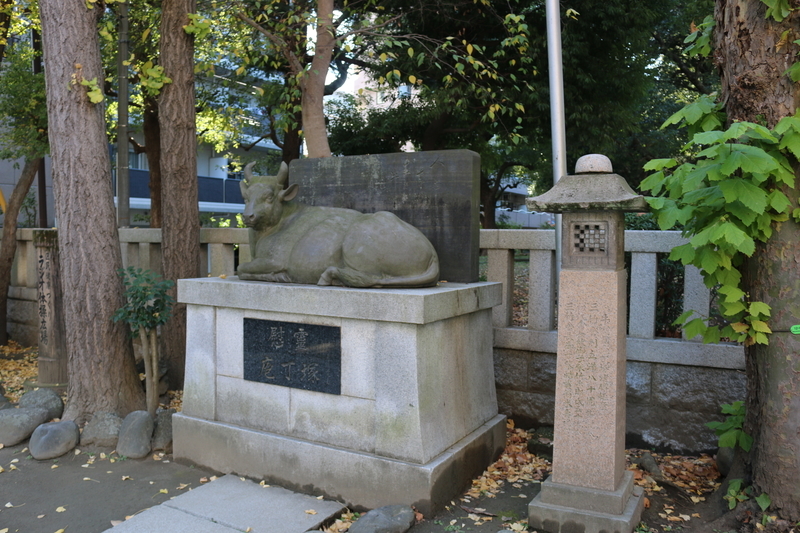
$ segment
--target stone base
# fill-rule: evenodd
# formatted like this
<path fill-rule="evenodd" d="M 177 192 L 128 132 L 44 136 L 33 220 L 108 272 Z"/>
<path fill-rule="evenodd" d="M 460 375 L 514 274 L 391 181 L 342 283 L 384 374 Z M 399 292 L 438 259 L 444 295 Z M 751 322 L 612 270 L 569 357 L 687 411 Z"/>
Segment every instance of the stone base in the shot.
<path fill-rule="evenodd" d="M 426 516 L 442 508 L 465 489 L 503 450 L 505 443 L 505 416 L 498 415 L 427 463 L 415 464 L 274 434 L 196 418 L 177 413 L 173 416 L 174 456 L 180 462 L 195 463 L 214 470 L 259 479 L 290 489 L 334 499 L 354 508 L 372 508 L 399 503 L 410 504 Z"/>
<path fill-rule="evenodd" d="M 552 533 L 630 533 L 639 523 L 643 507 L 643 492 L 641 488 L 633 486 L 633 478 L 631 472 L 626 471 L 616 491 L 608 491 L 555 483 L 549 478 L 543 483 L 541 491 L 529 505 L 529 526 L 533 529 L 546 531 Z"/>

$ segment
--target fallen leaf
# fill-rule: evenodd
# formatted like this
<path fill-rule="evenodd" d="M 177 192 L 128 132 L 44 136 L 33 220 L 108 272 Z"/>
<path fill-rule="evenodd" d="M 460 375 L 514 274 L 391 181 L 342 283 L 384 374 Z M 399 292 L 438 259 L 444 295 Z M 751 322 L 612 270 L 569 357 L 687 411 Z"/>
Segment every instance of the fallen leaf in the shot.
<path fill-rule="evenodd" d="M 66 508 L 62 506 L 58 506 L 60 507 L 57 507 L 56 512 L 61 513 L 66 511 Z"/>
<path fill-rule="evenodd" d="M 189 486 L 191 484 L 186 483 L 182 483 L 175 489 L 178 490 L 183 490 Z"/>
<path fill-rule="evenodd" d="M 86 481 L 91 481 L 99 483 L 99 481 L 97 480 L 92 479 L 88 477 L 84 477 L 83 480 Z"/>
<path fill-rule="evenodd" d="M 7 502 L 5 505 L 6 508 L 12 508 L 14 507 L 12 503 L 11 502 Z"/>
<path fill-rule="evenodd" d="M 168 490 L 164 488 L 165 489 L 160 489 L 159 493 L 168 494 Z"/>
<path fill-rule="evenodd" d="M 40 519 L 46 516 L 47 515 L 41 514 L 43 515 L 38 515 L 37 518 Z"/>
<path fill-rule="evenodd" d="M 209 481 L 208 478 L 204 477 L 203 477 L 198 481 L 201 483 L 207 483 Z M 152 485 L 152 482 L 151 483 Z"/>
<path fill-rule="evenodd" d="M 65 528 L 63 528 L 58 530 L 54 533 L 65 533 Z"/>
<path fill-rule="evenodd" d="M 226 274 L 221 274 L 219 277 L 219 278 L 224 279 L 228 278 Z M 248 527 L 248 531 L 250 530 Z"/>
<path fill-rule="evenodd" d="M 77 449 L 77 447 L 74 451 L 74 455 L 79 455 L 81 453 L 80 449 Z"/>
<path fill-rule="evenodd" d="M 8 533 L 9 529 L 7 528 L 3 528 L 5 529 L 0 530 L 0 533 Z"/>
<path fill-rule="evenodd" d="M 20 459 L 16 458 L 11 461 L 9 462 L 13 464 L 14 463 L 16 463 L 20 461 L 18 460 Z"/>
<path fill-rule="evenodd" d="M 9 470 L 17 470 L 17 467 L 13 464 L 12 463 L 9 467 Z"/>
<path fill-rule="evenodd" d="M 318 513 L 315 510 L 311 509 L 307 510 L 305 510 L 305 513 L 311 515 L 315 515 Z"/>
<path fill-rule="evenodd" d="M 117 520 L 111 520 L 112 527 L 114 527 L 122 523 L 123 523 L 123 521 Z"/>
<path fill-rule="evenodd" d="M 322 495 L 319 496 L 315 499 L 319 500 L 323 500 L 324 496 Z"/>
<path fill-rule="evenodd" d="M 686 521 L 690 521 L 691 517 L 688 515 L 682 514 L 677 515 L 683 520 Z"/>
<path fill-rule="evenodd" d="M 127 480 L 132 480 L 132 478 L 131 477 L 127 475 L 123 475 L 121 479 L 124 481 Z"/>
<path fill-rule="evenodd" d="M 55 469 L 59 467 L 60 466 L 56 464 L 54 464 L 49 468 L 54 469 Z"/>

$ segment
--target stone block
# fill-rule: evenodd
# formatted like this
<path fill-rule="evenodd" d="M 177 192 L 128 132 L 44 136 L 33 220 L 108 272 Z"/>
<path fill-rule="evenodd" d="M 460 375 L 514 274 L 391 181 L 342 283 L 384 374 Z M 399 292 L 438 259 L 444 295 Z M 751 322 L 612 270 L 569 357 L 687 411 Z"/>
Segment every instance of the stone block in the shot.
<path fill-rule="evenodd" d="M 639 523 L 643 507 L 644 500 L 641 487 L 634 487 L 633 497 L 629 498 L 626 506 L 622 514 L 616 514 L 578 509 L 541 502 L 541 492 L 529 505 L 529 527 L 534 530 L 550 533 L 630 533 Z"/>
<path fill-rule="evenodd" d="M 289 435 L 291 395 L 292 389 L 223 376 L 218 376 L 217 381 L 217 399 L 216 420 L 227 423 L 255 429 Z"/>
<path fill-rule="evenodd" d="M 523 427 L 554 424 L 555 399 L 553 394 L 543 394 L 509 390 L 498 389 L 497 394 L 499 411 L 510 418 L 514 419 L 518 426 Z"/>
<path fill-rule="evenodd" d="M 344 447 L 374 454 L 376 440 L 375 401 L 341 395 L 334 398 L 327 394 L 311 391 L 291 389 L 290 424 L 288 434 L 300 439 L 315 442 L 323 442 L 330 445 Z"/>
<path fill-rule="evenodd" d="M 551 477 L 544 481 L 539 494 L 542 503 L 589 511 L 602 512 L 619 515 L 623 513 L 634 489 L 632 472 L 626 470 L 618 487 L 613 491 L 607 491 L 571 485 L 560 484 L 553 481 Z"/>
<path fill-rule="evenodd" d="M 519 390 L 528 390 L 528 361 L 529 357 L 523 352 L 499 349 L 494 351 L 494 365 L 495 379 L 497 387 L 502 389 Z"/>
<path fill-rule="evenodd" d="M 342 394 L 352 397 L 374 400 L 376 396 L 375 383 L 375 352 L 384 348 L 377 343 L 378 328 L 377 324 L 364 321 L 343 319 L 342 338 L 342 364 L 341 373 L 348 378 L 342 381 Z"/>
<path fill-rule="evenodd" d="M 557 363 L 555 354 L 533 353 L 529 360 L 528 369 L 528 391 L 544 394 L 554 394 L 556 389 L 556 371 Z"/>
<path fill-rule="evenodd" d="M 719 414 L 719 404 L 745 399 L 745 377 L 743 373 L 736 373 L 721 369 L 703 368 L 695 368 L 688 372 L 684 367 L 670 365 L 656 365 L 653 374 L 653 400 L 668 408 L 680 411 L 695 411 L 702 409 L 709 414 Z"/>
<path fill-rule="evenodd" d="M 174 417 L 175 457 L 178 462 L 199 464 L 216 471 L 261 479 L 288 489 L 335 499 L 351 507 L 375 508 L 400 502 L 412 505 L 421 513 L 428 515 L 440 510 L 470 485 L 471 481 L 499 456 L 505 445 L 505 417 L 498 415 L 456 443 L 427 464 L 421 465 L 244 428 L 190 417 L 178 412 Z"/>
<path fill-rule="evenodd" d="M 223 346 L 236 353 L 241 353 L 243 349 L 242 343 L 244 310 L 221 307 L 216 309 L 216 341 L 219 346 Z M 244 375 L 243 364 L 243 358 L 220 358 L 216 362 L 216 370 L 217 374 L 234 378 L 242 379 Z"/>
<path fill-rule="evenodd" d="M 704 413 L 693 411 L 679 411 L 659 406 L 633 404 L 628 406 L 627 415 L 627 431 L 631 441 L 638 446 L 644 446 L 684 454 L 696 454 L 716 451 L 718 439 L 713 430 L 706 427 L 705 423 L 715 419 Z"/>
<path fill-rule="evenodd" d="M 216 374 L 216 313 L 213 308 L 187 305 L 187 347 L 186 360 L 192 363 L 185 365 L 183 408 L 187 414 L 211 419 L 215 418 Z"/>
<path fill-rule="evenodd" d="M 648 363 L 633 362 L 629 361 L 627 364 L 626 375 L 626 396 L 628 404 L 635 403 L 649 403 L 651 398 L 651 369 L 652 365 Z"/>
<path fill-rule="evenodd" d="M 364 212 L 389 211 L 416 227 L 431 241 L 438 253 L 440 265 L 440 278 L 449 282 L 470 283 L 478 280 L 479 225 L 479 186 L 480 156 L 468 150 L 451 150 L 295 160 L 290 165 L 290 182 L 300 184 L 299 201 L 313 205 L 349 208 Z"/>

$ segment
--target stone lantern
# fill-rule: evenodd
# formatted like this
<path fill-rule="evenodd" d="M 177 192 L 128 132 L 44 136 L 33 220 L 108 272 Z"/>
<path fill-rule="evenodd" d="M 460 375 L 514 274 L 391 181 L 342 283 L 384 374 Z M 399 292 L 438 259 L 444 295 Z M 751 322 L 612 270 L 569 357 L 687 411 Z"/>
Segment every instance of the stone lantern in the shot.
<path fill-rule="evenodd" d="M 532 210 L 562 213 L 562 269 L 559 277 L 557 362 L 553 464 L 553 472 L 529 506 L 529 524 L 531 528 L 556 533 L 630 533 L 639 522 L 643 501 L 641 489 L 634 487 L 632 474 L 625 467 L 626 311 L 626 272 L 624 266 L 624 212 L 648 211 L 645 199 L 633 191 L 621 176 L 613 173 L 610 160 L 601 154 L 581 156 L 576 165 L 575 175 L 563 176 L 551 190 L 540 196 L 527 199 L 527 207 Z"/>

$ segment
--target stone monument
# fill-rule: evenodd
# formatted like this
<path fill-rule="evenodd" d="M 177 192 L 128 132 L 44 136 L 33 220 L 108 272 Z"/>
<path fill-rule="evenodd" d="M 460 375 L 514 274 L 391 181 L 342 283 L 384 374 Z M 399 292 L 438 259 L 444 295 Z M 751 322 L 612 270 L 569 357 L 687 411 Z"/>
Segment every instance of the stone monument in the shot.
<path fill-rule="evenodd" d="M 283 178 L 256 180 L 247 176 L 245 221 L 254 229 L 251 247 L 255 260 L 239 266 L 240 277 L 178 280 L 178 301 L 187 304 L 187 348 L 183 411 L 173 416 L 174 453 L 177 459 L 200 464 L 215 470 L 261 479 L 295 490 L 327 495 L 351 506 L 373 508 L 394 504 L 410 504 L 426 515 L 448 504 L 503 451 L 505 443 L 505 417 L 498 414 L 493 369 L 492 307 L 501 302 L 501 283 L 437 283 L 439 271 L 436 251 L 422 234 L 390 213 L 365 214 L 329 207 L 286 207 L 297 187 L 283 188 Z M 303 212 L 321 215 L 304 221 Z"/>
<path fill-rule="evenodd" d="M 33 235 L 33 241 L 37 254 L 37 286 L 38 300 L 37 313 L 39 321 L 38 362 L 38 381 L 30 386 L 53 388 L 60 391 L 66 390 L 68 378 L 67 364 L 66 336 L 63 312 L 62 293 L 59 270 L 57 229 L 36 229 Z"/>
<path fill-rule="evenodd" d="M 551 533 L 630 533 L 639 522 L 643 504 L 641 488 L 634 487 L 632 474 L 625 469 L 626 305 L 626 271 L 624 265 L 624 211 L 640 212 L 649 209 L 643 197 L 635 194 L 620 175 L 613 174 L 611 163 L 605 156 L 592 154 L 578 159 L 575 175 L 565 176 L 547 193 L 527 200 L 528 209 L 562 213 L 562 268 L 559 281 L 557 359 L 553 471 L 529 506 L 529 527 Z"/>

